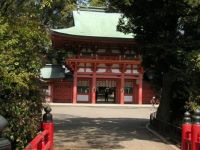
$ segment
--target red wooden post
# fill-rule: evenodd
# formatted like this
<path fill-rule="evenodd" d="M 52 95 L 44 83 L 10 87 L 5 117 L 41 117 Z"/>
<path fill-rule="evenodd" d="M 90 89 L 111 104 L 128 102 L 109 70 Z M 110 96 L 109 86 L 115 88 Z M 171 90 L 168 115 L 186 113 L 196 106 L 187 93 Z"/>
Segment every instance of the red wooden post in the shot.
<path fill-rule="evenodd" d="M 46 107 L 45 109 L 44 107 L 45 114 L 43 116 L 43 121 L 42 126 L 43 130 L 47 130 L 48 132 L 48 137 L 46 138 L 49 138 L 45 140 L 48 140 L 43 142 L 48 142 L 49 140 L 50 144 L 50 149 L 48 150 L 53 150 L 54 148 L 54 125 L 52 115 L 50 112 L 51 112 L 51 108 L 50 107 Z"/>
<path fill-rule="evenodd" d="M 44 142 L 46 142 L 50 141 L 50 150 L 53 150 L 54 144 L 53 140 L 54 134 L 54 126 L 53 122 L 49 122 L 47 123 L 43 122 L 42 125 L 43 130 L 47 130 L 48 132 L 48 140 Z"/>
<path fill-rule="evenodd" d="M 200 109 L 196 109 L 198 110 L 195 110 L 193 118 L 192 133 L 191 142 L 192 140 L 192 150 L 200 150 L 200 143 L 199 139 L 200 135 Z"/>
<path fill-rule="evenodd" d="M 51 112 L 51 108 L 50 107 L 46 107 L 44 108 L 45 114 L 43 116 L 43 120 L 42 127 L 43 131 L 38 134 L 25 148 L 24 150 L 53 150 L 54 148 L 53 135 L 54 137 L 54 126 Z"/>
<path fill-rule="evenodd" d="M 96 66 L 94 65 L 93 69 L 92 82 L 91 96 L 91 103 L 94 104 L 96 103 Z"/>
<path fill-rule="evenodd" d="M 124 82 L 125 82 L 124 79 L 124 72 L 122 72 L 120 86 L 121 84 L 120 89 L 120 104 L 124 104 L 124 85 L 125 87 Z"/>
<path fill-rule="evenodd" d="M 192 125 L 191 124 L 191 119 L 189 111 L 188 113 L 187 111 L 184 115 L 184 123 L 182 125 L 182 137 L 181 150 L 191 150 L 191 129 Z"/>
<path fill-rule="evenodd" d="M 75 103 L 73 104 L 77 103 L 77 71 L 78 70 L 74 69 L 74 74 L 73 79 L 74 77 L 73 82 L 73 96 L 72 103 Z"/>
<path fill-rule="evenodd" d="M 53 83 L 50 83 L 48 87 L 49 88 L 51 89 L 47 89 L 50 91 L 50 102 L 53 102 Z"/>
<path fill-rule="evenodd" d="M 143 82 L 142 84 L 143 78 L 143 68 L 141 68 L 143 67 L 139 68 L 138 72 L 139 70 L 138 84 L 138 104 L 142 104 L 142 96 L 143 98 L 142 88 Z"/>
<path fill-rule="evenodd" d="M 125 75 L 126 67 L 124 64 L 120 66 L 121 68 L 120 67 L 121 74 L 120 85 L 119 98 L 119 102 L 120 104 L 124 104 L 124 97 L 125 99 L 124 95 L 125 81 Z"/>

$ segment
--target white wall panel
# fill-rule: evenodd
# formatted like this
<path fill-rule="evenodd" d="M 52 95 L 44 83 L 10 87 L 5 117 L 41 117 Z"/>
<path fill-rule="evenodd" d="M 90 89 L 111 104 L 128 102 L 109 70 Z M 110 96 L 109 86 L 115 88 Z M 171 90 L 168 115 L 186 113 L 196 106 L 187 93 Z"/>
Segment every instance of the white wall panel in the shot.
<path fill-rule="evenodd" d="M 131 69 L 127 69 L 125 73 L 131 73 Z"/>
<path fill-rule="evenodd" d="M 133 100 L 133 96 L 124 96 L 124 102 L 132 102 Z"/>
<path fill-rule="evenodd" d="M 118 69 L 112 69 L 112 72 L 115 73 L 120 73 L 120 70 Z"/>
<path fill-rule="evenodd" d="M 134 69 L 133 72 L 134 74 L 138 74 L 139 73 L 138 70 Z"/>
<path fill-rule="evenodd" d="M 91 68 L 86 68 L 86 72 L 92 72 Z"/>
<path fill-rule="evenodd" d="M 77 97 L 77 101 L 82 102 L 88 102 L 89 100 L 89 96 L 87 95 L 79 95 L 78 93 Z"/>
<path fill-rule="evenodd" d="M 79 68 L 77 72 L 84 72 L 84 68 Z"/>
<path fill-rule="evenodd" d="M 98 69 L 96 72 L 102 73 L 100 72 L 106 72 L 106 69 Z"/>

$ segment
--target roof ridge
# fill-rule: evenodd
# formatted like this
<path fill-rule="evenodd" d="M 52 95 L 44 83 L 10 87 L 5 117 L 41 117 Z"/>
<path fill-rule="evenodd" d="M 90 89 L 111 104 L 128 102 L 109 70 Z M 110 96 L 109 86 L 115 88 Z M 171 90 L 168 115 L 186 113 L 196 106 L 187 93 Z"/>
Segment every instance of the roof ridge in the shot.
<path fill-rule="evenodd" d="M 97 12 L 106 12 L 107 8 L 105 7 L 101 7 L 87 6 L 79 6 L 78 5 L 77 10 L 84 11 Z"/>

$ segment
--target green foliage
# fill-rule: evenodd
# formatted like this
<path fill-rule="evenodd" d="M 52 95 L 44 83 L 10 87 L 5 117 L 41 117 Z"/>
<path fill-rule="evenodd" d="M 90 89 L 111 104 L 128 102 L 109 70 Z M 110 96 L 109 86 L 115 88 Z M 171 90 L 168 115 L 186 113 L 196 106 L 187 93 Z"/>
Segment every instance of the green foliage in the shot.
<path fill-rule="evenodd" d="M 8 121 L 9 122 L 9 126 L 7 128 L 3 133 L 4 136 L 9 138 L 12 143 L 12 148 L 15 149 L 22 149 L 27 143 L 33 139 L 38 132 L 39 130 L 41 119 L 41 107 L 42 109 L 41 103 L 41 99 L 39 99 L 39 96 L 34 95 L 35 98 L 29 96 L 29 98 L 23 100 L 22 98 L 17 100 L 13 98 L 10 100 L 3 101 L 5 102 L 0 101 L 0 114 L 4 116 Z"/>
<path fill-rule="evenodd" d="M 90 7 L 91 6 L 101 7 L 104 6 L 104 8 L 107 4 L 108 3 L 107 0 L 89 0 Z"/>
<path fill-rule="evenodd" d="M 0 72 L 0 114 L 4 116 L 8 121 L 9 124 L 7 129 L 2 133 L 12 141 L 12 149 L 23 149 L 35 136 L 40 128 L 42 107 L 43 94 L 41 91 L 41 87 L 39 79 L 40 69 L 46 59 L 50 49 L 50 41 L 48 33 L 49 28 L 65 24 L 67 24 L 67 18 L 71 9 L 74 5 L 74 0 L 45 0 L 41 1 L 33 0 L 1 0 L 0 3 Z"/>
<path fill-rule="evenodd" d="M 74 4 L 68 5 L 72 1 L 70 1 L 60 8 L 61 4 L 65 1 L 42 1 L 42 3 L 35 4 L 35 0 L 24 1 L 26 0 L 19 1 L 7 0 L 0 1 L 0 63 L 0 114 L 4 116 L 9 122 L 8 128 L 2 133 L 11 140 L 13 149 L 23 149 L 36 135 L 40 126 L 41 120 L 42 100 L 43 100 L 39 79 L 39 72 L 43 62 L 46 58 L 47 52 L 49 51 L 50 41 L 45 27 L 50 27 L 55 26 L 54 22 L 62 19 L 66 21 L 62 15 L 69 11 Z M 56 9 L 57 14 L 52 13 Z M 58 6 L 59 10 L 57 10 Z"/>
<path fill-rule="evenodd" d="M 65 27 L 65 28 L 72 25 L 74 23 L 70 22 L 72 21 L 71 11 L 75 9 L 76 5 L 76 0 L 54 0 L 52 1 L 46 0 L 46 2 L 44 1 L 43 0 L 41 4 L 39 3 L 38 5 L 42 22 L 43 22 L 43 24 L 51 28 L 61 28 Z"/>
<path fill-rule="evenodd" d="M 185 0 L 185 2 L 186 2 L 192 6 L 195 7 L 199 5 L 200 5 L 200 1 L 198 0 Z"/>
<path fill-rule="evenodd" d="M 35 1 L 33 0 L 26 1 L 2 0 L 0 3 L 0 60 L 0 114 L 4 116 L 8 121 L 8 128 L 2 133 L 11 140 L 13 149 L 22 149 L 26 146 L 29 141 L 33 139 L 37 133 L 40 126 L 41 120 L 42 102 L 43 98 L 42 93 L 40 89 L 39 72 L 46 55 L 50 42 L 49 37 L 44 26 L 42 22 L 41 13 L 42 9 L 38 9 L 39 6 L 35 5 Z"/>
<path fill-rule="evenodd" d="M 81 6 L 85 6 L 100 7 L 106 7 L 109 1 L 110 0 L 77 0 L 77 4 Z"/>
<path fill-rule="evenodd" d="M 200 101 L 199 97 L 195 97 L 197 98 L 191 99 L 190 100 L 186 102 L 185 109 L 191 112 L 193 112 L 197 109 L 200 109 Z"/>
<path fill-rule="evenodd" d="M 153 72 L 154 77 L 152 81 L 158 88 L 163 88 L 164 76 L 169 73 L 174 75 L 171 78 L 172 82 L 170 100 L 168 99 L 169 106 L 166 102 L 166 100 L 163 96 L 160 105 L 165 110 L 166 114 L 170 111 L 172 111 L 172 116 L 180 116 L 177 114 L 184 110 L 185 102 L 193 99 L 193 102 L 200 93 L 199 77 L 200 75 L 199 57 L 200 51 L 200 5 L 199 0 L 170 0 L 166 1 L 160 0 L 123 0 L 121 1 L 113 0 L 109 2 L 123 13 L 123 18 L 119 20 L 118 30 L 128 34 L 130 32 L 136 34 L 135 40 L 140 43 L 140 48 L 142 51 L 143 61 L 143 65 L 146 71 Z M 166 95 L 163 90 L 161 95 Z M 195 104 L 199 105 L 199 101 Z M 181 108 L 178 111 L 177 107 Z"/>

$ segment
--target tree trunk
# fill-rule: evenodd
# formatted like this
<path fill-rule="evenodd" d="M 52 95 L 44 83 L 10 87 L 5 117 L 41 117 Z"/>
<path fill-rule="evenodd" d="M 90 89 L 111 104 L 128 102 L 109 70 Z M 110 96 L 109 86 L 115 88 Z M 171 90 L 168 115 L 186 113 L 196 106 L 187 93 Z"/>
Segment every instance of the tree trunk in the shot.
<path fill-rule="evenodd" d="M 173 83 L 174 77 L 175 76 L 171 73 L 167 73 L 163 76 L 162 93 L 160 103 L 159 108 L 158 106 L 157 117 L 158 119 L 168 122 L 170 121 L 170 116 L 171 114 L 170 109 L 171 93 L 171 87 Z"/>

